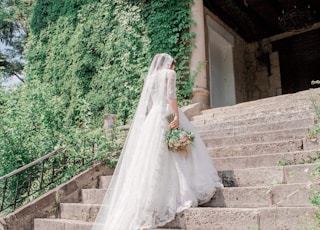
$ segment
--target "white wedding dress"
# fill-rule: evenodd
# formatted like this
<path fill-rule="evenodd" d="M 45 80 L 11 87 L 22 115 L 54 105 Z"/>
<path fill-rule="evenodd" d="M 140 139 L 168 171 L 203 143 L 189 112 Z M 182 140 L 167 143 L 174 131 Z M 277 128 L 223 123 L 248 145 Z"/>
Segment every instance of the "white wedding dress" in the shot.
<path fill-rule="evenodd" d="M 170 152 L 164 140 L 165 133 L 168 129 L 168 123 L 165 118 L 171 111 L 167 99 L 176 97 L 175 91 L 176 73 L 170 67 L 173 60 L 168 54 L 157 54 L 150 67 L 136 113 L 132 123 L 123 149 L 110 185 L 92 230 L 133 230 L 154 228 L 164 225 L 174 219 L 176 214 L 190 207 L 195 207 L 210 200 L 218 187 L 222 187 L 220 179 L 203 142 L 192 125 L 181 111 L 179 111 L 180 127 L 195 132 L 194 142 L 188 148 L 188 156 L 175 152 Z"/>

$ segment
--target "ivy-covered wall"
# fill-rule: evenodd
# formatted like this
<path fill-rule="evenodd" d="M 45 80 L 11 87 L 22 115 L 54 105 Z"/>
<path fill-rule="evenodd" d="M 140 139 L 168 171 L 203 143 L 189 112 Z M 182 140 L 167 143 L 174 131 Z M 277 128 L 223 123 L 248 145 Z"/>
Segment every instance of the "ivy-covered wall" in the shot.
<path fill-rule="evenodd" d="M 104 156 L 111 165 L 115 163 L 115 151 L 119 151 L 119 143 L 104 137 L 103 130 L 103 115 L 109 113 L 118 115 L 118 125 L 129 123 L 135 111 L 148 67 L 154 55 L 161 52 L 167 52 L 177 60 L 178 92 L 181 105 L 189 102 L 192 86 L 188 63 L 190 59 L 194 36 L 189 30 L 192 23 L 190 16 L 192 0 L 150 0 L 145 1 L 127 0 L 38 0 L 35 5 L 31 21 L 31 33 L 26 46 L 26 82 L 11 90 L 0 89 L 0 177 L 46 154 L 59 147 L 65 147 L 74 155 L 92 154 L 90 146 L 94 145 L 97 158 Z"/>
<path fill-rule="evenodd" d="M 57 95 L 64 95 L 68 97 L 71 105 L 75 95 L 82 97 L 91 105 L 91 110 L 96 118 L 101 120 L 104 113 L 116 113 L 123 123 L 127 123 L 133 115 L 143 84 L 143 78 L 154 54 L 164 52 L 171 54 L 178 62 L 177 66 L 179 95 L 180 103 L 186 103 L 190 96 L 192 84 L 188 64 L 191 54 L 191 49 L 194 36 L 188 31 L 191 25 L 190 8 L 191 0 L 138 1 L 130 0 L 104 0 L 100 1 L 86 0 L 38 0 L 35 7 L 31 25 L 32 33 L 28 47 L 27 80 L 36 79 L 50 84 L 55 90 Z"/>

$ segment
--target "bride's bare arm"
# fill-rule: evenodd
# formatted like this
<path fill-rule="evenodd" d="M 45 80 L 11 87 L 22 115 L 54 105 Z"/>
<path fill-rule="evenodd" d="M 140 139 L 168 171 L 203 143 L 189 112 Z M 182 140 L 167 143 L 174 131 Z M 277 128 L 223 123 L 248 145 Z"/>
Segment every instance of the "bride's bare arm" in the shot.
<path fill-rule="evenodd" d="M 169 126 L 171 129 L 174 128 L 178 128 L 179 126 L 179 117 L 178 106 L 177 99 L 170 99 L 169 100 L 168 99 L 169 105 L 174 113 L 175 114 L 174 119 L 169 125 Z"/>

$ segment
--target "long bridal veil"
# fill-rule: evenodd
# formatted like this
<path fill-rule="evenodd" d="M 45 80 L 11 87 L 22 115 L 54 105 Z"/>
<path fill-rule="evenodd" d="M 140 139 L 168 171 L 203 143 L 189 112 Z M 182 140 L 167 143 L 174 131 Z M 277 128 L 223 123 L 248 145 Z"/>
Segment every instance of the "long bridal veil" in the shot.
<path fill-rule="evenodd" d="M 176 213 L 189 207 L 196 206 L 200 203 L 208 201 L 213 195 L 217 187 L 222 187 L 220 178 L 219 178 L 204 144 L 194 128 L 180 111 L 180 126 L 196 133 L 193 145 L 188 150 L 189 154 L 187 158 L 181 154 L 169 152 L 164 140 L 164 135 L 168 128 L 168 124 L 165 117 L 170 111 L 167 102 L 168 95 L 175 91 L 175 72 L 169 69 L 174 59 L 168 54 L 157 54 L 151 63 L 140 98 L 138 106 L 112 179 L 103 201 L 99 212 L 93 225 L 93 230 L 133 230 L 153 228 L 163 225 L 174 219 Z"/>

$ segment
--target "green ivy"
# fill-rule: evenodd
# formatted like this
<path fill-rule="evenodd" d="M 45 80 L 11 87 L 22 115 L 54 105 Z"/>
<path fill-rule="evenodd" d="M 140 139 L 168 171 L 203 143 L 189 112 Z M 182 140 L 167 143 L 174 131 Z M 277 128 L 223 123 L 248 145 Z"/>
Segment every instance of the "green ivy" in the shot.
<path fill-rule="evenodd" d="M 1 90 L 0 151 L 1 171 L 2 175 L 30 162 L 60 146 L 73 146 L 75 139 L 80 139 L 93 133 L 100 136 L 104 114 L 109 113 L 116 114 L 120 125 L 129 123 L 135 111 L 148 67 L 154 54 L 164 52 L 171 54 L 177 61 L 178 83 L 180 104 L 185 104 L 189 102 L 193 80 L 190 76 L 189 64 L 194 35 L 188 31 L 192 24 L 190 4 L 192 0 L 174 1 L 170 0 L 160 1 L 129 1 L 119 0 L 113 1 L 67 0 L 38 0 L 35 6 L 31 24 L 32 32 L 26 47 L 27 65 L 26 64 L 27 80 L 25 84 L 12 91 Z M 84 119 L 90 112 L 90 128 L 84 126 Z"/>
<path fill-rule="evenodd" d="M 121 0 L 113 1 L 49 1 L 39 0 L 35 7 L 32 25 L 33 32 L 28 45 L 28 58 L 30 65 L 27 66 L 28 79 L 36 79 L 50 84 L 59 96 L 66 92 L 70 99 L 76 91 L 79 96 L 86 99 L 90 104 L 93 115 L 100 124 L 103 114 L 108 113 L 117 114 L 123 124 L 130 122 L 136 107 L 142 87 L 144 76 L 154 54 L 164 52 L 171 54 L 177 60 L 178 92 L 179 101 L 181 105 L 187 104 L 191 96 L 192 84 L 189 66 L 193 42 L 195 35 L 189 32 L 192 21 L 190 17 L 191 11 L 190 6 L 193 2 L 189 0 L 179 1 L 125 1 Z"/>
<path fill-rule="evenodd" d="M 181 106 L 190 102 L 193 79 L 190 73 L 189 64 L 195 35 L 189 31 L 192 24 L 190 4 L 192 0 L 139 1 L 135 0 L 102 0 L 98 1 L 88 0 L 37 0 L 31 22 L 31 33 L 25 49 L 27 61 L 25 70 L 27 74 L 26 83 L 10 91 L 0 90 L 0 176 L 10 172 L 46 154 L 59 147 L 65 147 L 71 156 L 86 155 L 92 153 L 88 143 L 93 144 L 96 151 L 92 160 L 106 161 L 110 166 L 115 166 L 122 143 L 121 135 L 105 138 L 102 128 L 104 114 L 114 114 L 118 117 L 117 126 L 129 124 L 136 109 L 146 73 L 153 57 L 156 53 L 167 52 L 176 59 L 178 97 Z M 68 178 L 76 170 L 71 168 L 65 172 L 64 178 Z M 112 132 L 117 133 L 116 129 Z"/>
<path fill-rule="evenodd" d="M 32 157 L 20 161 L 14 168 L 47 153 L 56 146 L 61 144 L 57 137 L 61 130 L 71 130 L 76 127 L 81 128 L 80 116 L 84 116 L 78 106 L 84 101 L 90 112 L 92 129 L 99 129 L 102 125 L 103 115 L 107 113 L 117 114 L 119 121 L 119 125 L 129 123 L 135 111 L 148 67 L 155 53 L 166 52 L 170 54 L 177 60 L 178 86 L 178 96 L 181 105 L 188 104 L 191 95 L 192 81 L 190 75 L 189 64 L 193 42 L 195 35 L 189 32 L 192 21 L 190 17 L 192 0 L 178 1 L 128 1 L 118 0 L 114 1 L 64 0 L 38 0 L 35 6 L 31 24 L 32 31 L 27 46 L 27 81 L 23 89 L 11 94 L 25 93 L 25 97 L 15 96 L 9 100 L 7 105 L 11 103 L 15 105 L 16 117 L 24 117 L 17 113 L 30 112 L 22 111 L 24 107 L 32 107 L 33 116 L 25 120 L 31 123 L 32 119 L 42 122 L 38 117 L 42 117 L 43 110 L 52 113 L 48 118 L 48 134 L 42 137 L 52 144 L 37 148 L 36 154 L 31 152 L 35 151 L 35 147 L 29 149 L 24 147 L 19 152 L 29 151 Z M 46 98 L 36 111 L 34 105 L 36 98 L 28 97 L 34 92 L 43 94 Z M 72 142 L 72 131 L 63 135 L 65 140 Z M 60 100 L 61 104 L 57 103 L 51 107 L 45 105 L 54 99 Z M 19 126 L 18 121 L 17 124 L 11 124 L 3 128 L 3 133 L 7 132 L 7 127 Z M 40 135 L 46 128 L 35 130 Z M 26 129 L 22 129 L 20 137 L 25 135 Z M 34 147 L 40 144 L 38 140 L 33 143 Z M 59 117 L 55 111 L 60 111 Z"/>
<path fill-rule="evenodd" d="M 186 104 L 190 98 L 193 84 L 193 80 L 190 76 L 189 64 L 191 56 L 192 48 L 194 43 L 195 33 L 190 32 L 190 28 L 194 22 L 191 19 L 191 11 L 190 6 L 194 1 L 172 1 L 151 1 L 145 5 L 143 14 L 146 21 L 146 26 L 147 34 L 150 39 L 150 51 L 152 57 L 155 53 L 165 52 L 171 54 L 177 61 L 176 71 L 177 69 L 177 84 L 180 104 Z"/>

